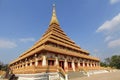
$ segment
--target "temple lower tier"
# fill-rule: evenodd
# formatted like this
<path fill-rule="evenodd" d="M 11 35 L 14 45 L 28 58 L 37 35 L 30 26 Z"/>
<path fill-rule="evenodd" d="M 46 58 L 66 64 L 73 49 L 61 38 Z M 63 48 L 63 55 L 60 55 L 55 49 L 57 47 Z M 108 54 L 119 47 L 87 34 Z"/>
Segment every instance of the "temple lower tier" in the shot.
<path fill-rule="evenodd" d="M 33 73 L 34 75 L 34 73 L 49 72 L 58 72 L 59 70 L 63 70 L 63 72 L 75 71 L 86 70 L 96 70 L 100 68 L 100 62 L 96 60 L 88 59 L 84 58 L 80 58 L 72 56 L 59 54 L 46 52 L 47 53 L 42 53 L 38 55 L 39 54 L 35 54 L 31 56 L 16 62 L 10 65 L 10 70 L 11 68 L 12 73 L 17 74 L 29 74 Z"/>

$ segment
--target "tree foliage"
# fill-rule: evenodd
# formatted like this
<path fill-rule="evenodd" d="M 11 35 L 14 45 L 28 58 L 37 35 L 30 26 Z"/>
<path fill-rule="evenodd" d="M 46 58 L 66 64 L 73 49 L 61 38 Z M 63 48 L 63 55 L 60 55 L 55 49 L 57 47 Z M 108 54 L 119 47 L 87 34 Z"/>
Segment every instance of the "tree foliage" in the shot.
<path fill-rule="evenodd" d="M 110 66 L 108 67 L 113 67 L 119 69 L 120 69 L 120 55 L 115 55 L 109 58 L 105 58 L 105 61 L 103 62 L 101 62 L 101 66 L 107 67 Z"/>
<path fill-rule="evenodd" d="M 103 67 L 108 67 L 108 65 L 104 62 L 100 62 L 100 65 Z"/>
<path fill-rule="evenodd" d="M 120 69 L 120 55 L 118 56 L 119 55 L 115 55 L 111 57 L 111 60 L 109 64 L 111 67 L 116 67 L 114 68 Z"/>
<path fill-rule="evenodd" d="M 6 71 L 8 66 L 7 64 L 2 64 L 4 63 L 0 62 L 0 70 Z"/>

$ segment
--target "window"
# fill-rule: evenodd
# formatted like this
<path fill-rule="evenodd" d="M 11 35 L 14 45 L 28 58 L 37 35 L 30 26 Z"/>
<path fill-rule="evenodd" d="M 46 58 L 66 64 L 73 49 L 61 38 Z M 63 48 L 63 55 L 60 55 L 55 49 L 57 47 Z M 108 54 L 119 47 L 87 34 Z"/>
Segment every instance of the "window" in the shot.
<path fill-rule="evenodd" d="M 87 63 L 85 63 L 85 68 L 87 65 Z"/>
<path fill-rule="evenodd" d="M 38 66 L 41 66 L 42 65 L 42 61 L 40 59 L 38 62 Z"/>
<path fill-rule="evenodd" d="M 63 68 L 64 70 L 64 61 L 59 61 L 59 66 Z"/>
<path fill-rule="evenodd" d="M 75 64 L 75 68 L 78 68 L 78 65 L 76 61 Z"/>
<path fill-rule="evenodd" d="M 48 65 L 50 66 L 54 66 L 54 60 L 48 60 Z"/>
<path fill-rule="evenodd" d="M 35 65 L 35 62 L 32 62 L 32 65 Z"/>
<path fill-rule="evenodd" d="M 28 66 L 30 66 L 30 63 L 28 63 Z"/>
<path fill-rule="evenodd" d="M 71 62 L 68 62 L 68 68 L 72 68 L 72 66 Z"/>
<path fill-rule="evenodd" d="M 80 63 L 80 66 L 83 66 L 83 63 Z"/>

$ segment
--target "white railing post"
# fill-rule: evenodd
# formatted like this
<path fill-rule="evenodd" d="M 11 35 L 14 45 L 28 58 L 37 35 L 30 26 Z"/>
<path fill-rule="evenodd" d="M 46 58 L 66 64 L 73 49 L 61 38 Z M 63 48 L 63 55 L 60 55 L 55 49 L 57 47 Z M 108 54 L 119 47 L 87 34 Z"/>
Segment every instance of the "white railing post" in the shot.
<path fill-rule="evenodd" d="M 68 74 L 65 74 L 65 80 L 68 80 Z"/>

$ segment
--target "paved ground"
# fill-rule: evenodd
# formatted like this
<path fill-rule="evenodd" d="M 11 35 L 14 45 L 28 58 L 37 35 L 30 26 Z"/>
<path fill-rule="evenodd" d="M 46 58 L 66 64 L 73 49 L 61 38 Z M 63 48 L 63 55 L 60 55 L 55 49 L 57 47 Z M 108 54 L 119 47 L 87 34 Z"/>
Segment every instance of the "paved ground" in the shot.
<path fill-rule="evenodd" d="M 115 72 L 105 73 L 92 75 L 89 77 L 85 77 L 79 78 L 69 79 L 72 80 L 120 80 L 120 71 Z"/>
<path fill-rule="evenodd" d="M 85 77 L 79 78 L 69 79 L 72 80 L 120 80 L 120 71 L 115 72 L 105 73 L 92 75 L 89 77 Z M 0 79 L 1 80 L 8 80 L 6 79 Z"/>

